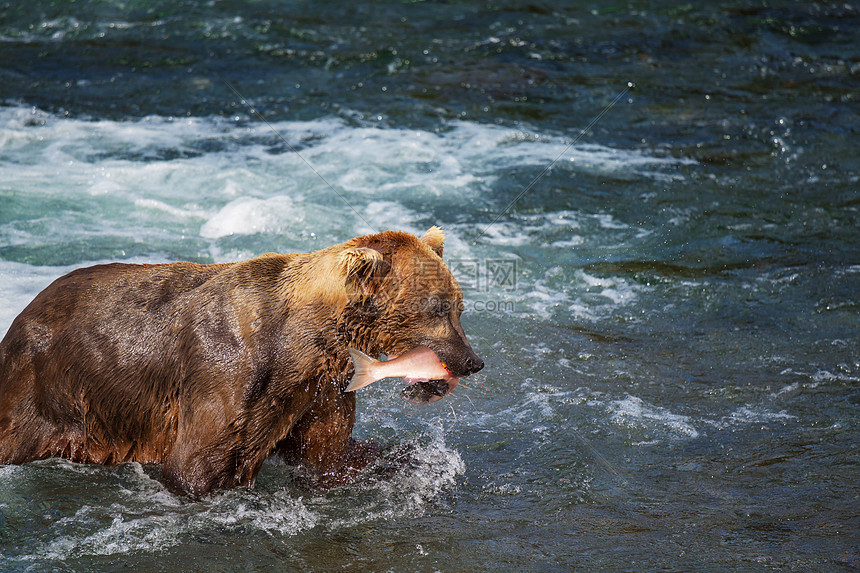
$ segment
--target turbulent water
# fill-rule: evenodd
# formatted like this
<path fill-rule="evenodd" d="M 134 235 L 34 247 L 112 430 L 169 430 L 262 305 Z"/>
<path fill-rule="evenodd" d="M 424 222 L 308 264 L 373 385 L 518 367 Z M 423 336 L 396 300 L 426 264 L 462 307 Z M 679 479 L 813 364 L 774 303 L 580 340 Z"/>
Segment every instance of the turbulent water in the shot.
<path fill-rule="evenodd" d="M 855 3 L 732 2 L 703 5 L 668 3 L 538 3 L 51 2 L 0 5 L 0 334 L 43 287 L 70 269 L 98 262 L 233 261 L 267 252 L 309 251 L 388 227 L 418 233 L 437 223 L 447 230 L 445 258 L 465 289 L 464 327 L 487 366 L 443 400 L 420 408 L 401 399 L 397 382 L 381 382 L 360 391 L 356 436 L 410 452 L 410 461 L 326 494 L 303 489 L 294 468 L 269 460 L 254 485 L 196 500 L 177 498 L 163 489 L 156 466 L 85 467 L 56 459 L 0 468 L 0 569 L 7 571 L 370 571 L 749 570 L 848 571 L 860 567 L 860 328 L 860 107 L 860 9 Z"/>

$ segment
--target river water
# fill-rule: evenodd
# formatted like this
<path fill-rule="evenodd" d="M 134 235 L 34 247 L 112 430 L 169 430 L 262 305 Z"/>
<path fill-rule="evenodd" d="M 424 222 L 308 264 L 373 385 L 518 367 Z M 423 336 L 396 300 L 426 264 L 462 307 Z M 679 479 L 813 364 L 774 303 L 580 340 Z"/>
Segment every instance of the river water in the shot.
<path fill-rule="evenodd" d="M 360 390 L 356 436 L 411 451 L 411 462 L 328 493 L 303 490 L 290 466 L 267 461 L 253 489 L 237 489 L 198 500 L 178 499 L 161 487 L 156 466 L 94 467 L 54 460 L 0 468 L 0 569 L 7 571 L 690 571 L 848 571 L 860 568 L 860 216 L 860 106 L 860 8 L 857 4 L 742 0 L 698 5 L 667 2 L 138 2 L 32 2 L 0 5 L 0 333 L 43 287 L 72 268 L 99 262 L 232 261 L 267 252 L 311 251 L 386 227 L 420 233 L 435 223 L 448 230 L 445 257 L 466 291 L 464 327 L 487 366 L 444 400 L 420 408 L 404 401 L 394 380 Z"/>

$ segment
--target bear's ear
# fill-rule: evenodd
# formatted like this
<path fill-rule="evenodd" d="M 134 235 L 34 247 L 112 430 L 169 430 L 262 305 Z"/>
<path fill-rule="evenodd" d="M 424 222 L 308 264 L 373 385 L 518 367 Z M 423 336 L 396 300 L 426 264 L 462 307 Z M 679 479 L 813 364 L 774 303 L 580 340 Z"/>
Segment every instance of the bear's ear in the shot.
<path fill-rule="evenodd" d="M 444 236 L 444 232 L 439 226 L 431 226 L 420 239 L 427 244 L 437 255 L 441 257 L 443 252 Z"/>
<path fill-rule="evenodd" d="M 375 267 L 383 261 L 383 255 L 379 251 L 365 247 L 349 248 L 340 254 L 340 261 L 346 278 L 359 279 L 369 276 L 373 271 Z"/>
<path fill-rule="evenodd" d="M 365 247 L 348 248 L 342 252 L 339 260 L 348 290 L 353 296 L 357 294 L 361 297 L 371 294 L 375 290 L 371 279 L 383 274 L 386 264 L 382 253 L 374 249 Z"/>

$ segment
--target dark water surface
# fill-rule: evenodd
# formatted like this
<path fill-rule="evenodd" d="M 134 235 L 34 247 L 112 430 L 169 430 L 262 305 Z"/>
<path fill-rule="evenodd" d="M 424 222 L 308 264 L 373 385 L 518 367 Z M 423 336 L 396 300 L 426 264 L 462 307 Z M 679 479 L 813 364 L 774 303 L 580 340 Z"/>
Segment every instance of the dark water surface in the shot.
<path fill-rule="evenodd" d="M 0 333 L 43 286 L 72 268 L 99 261 L 236 260 L 269 251 L 315 250 L 379 228 L 421 232 L 434 223 L 447 228 L 446 258 L 467 292 L 463 325 L 488 366 L 444 400 L 420 408 L 403 401 L 394 381 L 361 390 L 357 436 L 413 451 L 411 464 L 324 495 L 300 489 L 291 467 L 267 462 L 255 486 L 189 502 L 172 496 L 157 482 L 158 467 L 87 467 L 54 460 L 0 469 L 0 571 L 563 571 L 567 570 L 848 571 L 860 568 L 860 181 L 860 4 L 794 2 L 534 2 L 30 2 L 0 4 Z"/>

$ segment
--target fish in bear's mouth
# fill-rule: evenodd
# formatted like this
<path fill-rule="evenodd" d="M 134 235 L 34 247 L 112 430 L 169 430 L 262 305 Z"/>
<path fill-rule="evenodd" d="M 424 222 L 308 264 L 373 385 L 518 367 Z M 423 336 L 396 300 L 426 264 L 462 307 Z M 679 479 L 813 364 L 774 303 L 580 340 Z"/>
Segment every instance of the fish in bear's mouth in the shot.
<path fill-rule="evenodd" d="M 408 352 L 388 361 L 379 361 L 353 348 L 348 348 L 356 372 L 346 390 L 347 392 L 356 390 L 384 378 L 403 378 L 410 384 L 401 391 L 401 396 L 412 403 L 423 404 L 437 401 L 449 393 L 457 386 L 459 380 L 436 355 L 432 350 L 424 346 L 419 346 Z"/>

